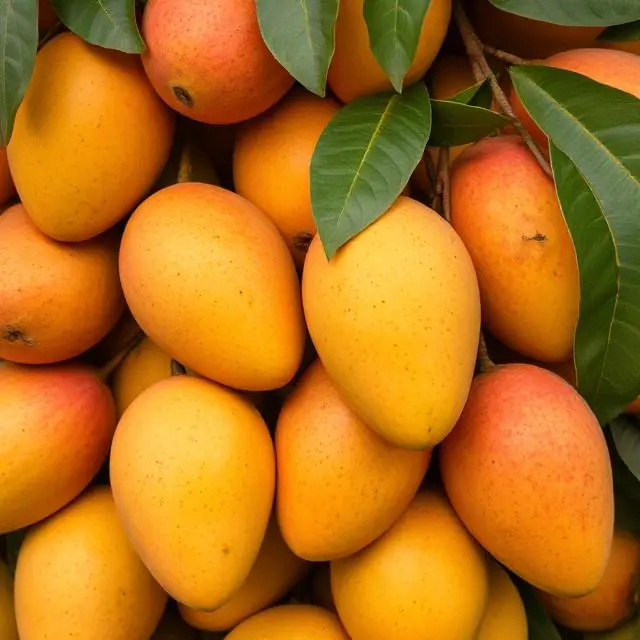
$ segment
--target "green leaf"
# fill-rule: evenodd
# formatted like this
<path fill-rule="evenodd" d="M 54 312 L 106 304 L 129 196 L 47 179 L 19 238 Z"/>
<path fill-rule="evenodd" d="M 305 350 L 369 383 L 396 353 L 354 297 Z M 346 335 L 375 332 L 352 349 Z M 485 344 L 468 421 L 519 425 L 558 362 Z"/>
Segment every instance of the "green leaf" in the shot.
<path fill-rule="evenodd" d="M 561 635 L 538 598 L 533 587 L 515 575 L 511 574 L 511 576 L 518 589 L 526 610 L 528 625 L 528 640 L 562 640 Z"/>
<path fill-rule="evenodd" d="M 609 27 L 597 38 L 604 41 L 617 42 L 626 42 L 640 40 L 640 20 L 616 26 Z"/>
<path fill-rule="evenodd" d="M 338 0 L 257 0 L 258 21 L 264 42 L 274 56 L 287 71 L 308 90 L 322 97 L 326 95 L 326 86 L 328 70 L 335 47 L 335 26 L 338 10 Z"/>
<path fill-rule="evenodd" d="M 398 197 L 422 157 L 431 128 L 431 106 L 427 89 L 423 83 L 417 83 L 400 94 L 390 92 L 357 99 L 341 109 L 324 130 L 316 146 L 311 164 L 311 195 L 314 219 L 327 256 L 331 257 L 337 249 L 372 223 L 385 212 Z"/>
<path fill-rule="evenodd" d="M 135 13 L 135 0 L 52 0 L 52 4 L 63 24 L 74 33 L 91 44 L 128 53 L 141 53 L 145 51 L 145 45 L 138 29 Z"/>
<path fill-rule="evenodd" d="M 581 280 L 581 305 L 575 343 L 575 354 L 578 389 L 603 424 L 610 422 L 640 392 L 640 217 L 637 213 L 640 196 L 640 157 L 637 152 L 640 141 L 640 100 L 631 95 L 596 82 L 574 72 L 534 65 L 510 69 L 514 86 L 529 113 L 551 139 L 551 156 L 559 198 L 575 245 Z"/>
<path fill-rule="evenodd" d="M 488 80 L 483 81 L 463 90 L 449 99 L 449 101 L 472 105 L 486 108 L 490 108 L 493 98 L 491 86 Z"/>
<path fill-rule="evenodd" d="M 16 112 L 23 98 L 33 72 L 38 42 L 37 9 L 37 0 L 0 0 L 0 31 L 1 35 L 0 58 L 0 146 L 6 146 L 12 134 Z"/>
<path fill-rule="evenodd" d="M 394 88 L 397 92 L 402 92 L 404 78 L 412 63 L 416 53 L 424 19 L 430 4 L 430 0 L 364 0 L 364 15 L 368 30 L 370 48 L 376 59 L 391 81 Z"/>
<path fill-rule="evenodd" d="M 636 479 L 640 480 L 640 427 L 636 421 L 629 417 L 625 416 L 621 416 L 612 422 L 610 426 L 611 432 L 616 449 L 620 457 L 630 471 L 632 472 Z"/>
<path fill-rule="evenodd" d="M 429 146 L 450 147 L 473 142 L 493 133 L 510 122 L 508 118 L 491 110 L 480 107 L 454 101 L 432 100 L 432 129 L 429 141 Z"/>
<path fill-rule="evenodd" d="M 636 0 L 549 0 L 543 1 L 533 0 L 489 0 L 493 5 L 504 11 L 525 17 L 546 22 L 570 26 L 609 26 L 623 24 L 640 19 L 640 3 Z"/>

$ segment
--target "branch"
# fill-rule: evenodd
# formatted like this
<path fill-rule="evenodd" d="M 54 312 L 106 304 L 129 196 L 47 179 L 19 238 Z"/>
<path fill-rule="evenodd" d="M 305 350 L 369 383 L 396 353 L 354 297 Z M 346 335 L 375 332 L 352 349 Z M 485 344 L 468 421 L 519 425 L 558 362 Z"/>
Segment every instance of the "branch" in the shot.
<path fill-rule="evenodd" d="M 481 330 L 480 335 L 478 350 L 477 361 L 478 368 L 481 373 L 485 373 L 489 372 L 495 368 L 496 366 L 489 356 L 485 339 L 483 332 Z"/>
<path fill-rule="evenodd" d="M 446 221 L 451 222 L 450 199 L 450 151 L 448 147 L 441 147 L 439 151 L 438 160 L 438 172 L 436 192 L 441 197 L 442 207 L 442 214 Z"/>
<path fill-rule="evenodd" d="M 532 60 L 527 60 L 515 55 L 493 47 L 484 43 L 481 43 L 484 51 L 495 58 L 512 65 L 521 65 L 534 64 L 537 62 Z"/>

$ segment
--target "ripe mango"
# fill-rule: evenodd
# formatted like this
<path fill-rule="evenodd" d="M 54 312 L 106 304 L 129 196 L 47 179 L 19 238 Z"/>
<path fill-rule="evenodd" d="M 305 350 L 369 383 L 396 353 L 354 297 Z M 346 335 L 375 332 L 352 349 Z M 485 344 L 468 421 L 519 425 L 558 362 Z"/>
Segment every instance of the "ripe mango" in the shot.
<path fill-rule="evenodd" d="M 579 598 L 561 598 L 539 591 L 539 597 L 551 617 L 559 623 L 568 628 L 580 631 L 604 631 L 612 629 L 634 617 L 638 609 L 638 580 L 640 576 L 640 539 L 637 535 L 624 531 L 616 531 L 613 538 L 611 553 L 604 575 L 595 589 L 591 593 Z"/>
<path fill-rule="evenodd" d="M 154 384 L 135 399 L 119 422 L 112 445 L 110 472 L 114 498 L 125 529 L 134 547 L 157 580 L 173 598 L 189 607 L 211 611 L 221 606 L 245 581 L 256 559 L 264 537 L 273 503 L 275 476 L 274 450 L 269 431 L 257 410 L 238 394 L 210 381 L 190 376 L 176 376 Z"/>
<path fill-rule="evenodd" d="M 117 322 L 124 308 L 124 301 L 118 275 L 117 237 L 109 234 L 81 244 L 61 244 L 50 239 L 37 229 L 20 203 L 0 213 L 0 345 L 0 358 L 16 362 L 31 364 L 47 364 L 75 357 L 101 340 Z"/>
<path fill-rule="evenodd" d="M 542 368 L 526 364 L 506 364 L 475 377 L 462 417 L 440 447 L 440 467 L 445 487 L 455 509 L 471 533 L 498 561 L 536 587 L 559 596 L 582 596 L 595 589 L 604 574 L 611 549 L 613 530 L 613 497 L 611 465 L 603 431 L 583 398 L 560 377 Z"/>
<path fill-rule="evenodd" d="M 14 602 L 14 589 L 13 580 L 10 574 L 9 569 L 4 562 L 0 559 L 0 640 L 20 640 L 18 634 L 16 622 Z"/>
<path fill-rule="evenodd" d="M 571 356 L 574 334 L 578 318 L 580 294 L 578 269 L 574 246 L 562 213 L 553 182 L 543 171 L 519 136 L 500 136 L 482 140 L 463 152 L 453 165 L 451 173 L 451 222 L 471 254 L 478 276 L 482 302 L 483 321 L 488 330 L 507 346 L 524 355 L 542 362 L 560 362 Z"/>
<path fill-rule="evenodd" d="M 229 124 L 249 119 L 263 112 L 277 102 L 293 85 L 294 80 L 272 55 L 263 41 L 258 23 L 255 0 L 192 0 L 185 2 L 178 0 L 149 0 L 143 13 L 142 32 L 147 48 L 142 57 L 145 70 L 154 88 L 168 105 L 189 118 L 211 124 Z"/>
<path fill-rule="evenodd" d="M 345 104 L 359 97 L 392 90 L 391 82 L 371 51 L 368 29 L 364 14 L 364 0 L 341 0 L 336 24 L 335 41 L 335 48 L 328 74 L 328 84 L 337 97 Z M 452 9 L 451 0 L 431 0 L 424 18 L 417 48 L 413 61 L 404 78 L 403 86 L 408 86 L 420 80 L 435 58 L 444 40 L 450 21 Z"/>
<path fill-rule="evenodd" d="M 0 147 L 0 206 L 3 205 L 13 197 L 15 193 L 15 189 L 9 168 L 6 149 L 5 147 Z"/>
<path fill-rule="evenodd" d="M 282 605 L 265 610 L 253 616 L 238 626 L 227 636 L 225 640 L 291 640 L 295 638 L 304 638 L 304 640 L 350 640 L 335 614 L 313 605 L 293 604 L 295 605 Z"/>
<path fill-rule="evenodd" d="M 274 224 L 252 204 L 237 194 L 216 186 L 197 183 L 184 183 L 165 188 L 150 197 L 136 209 L 125 230 L 120 251 L 120 273 L 126 299 L 134 316 L 147 335 L 162 349 L 186 366 L 205 376 L 230 387 L 252 391 L 268 390 L 283 386 L 292 379 L 302 360 L 305 337 L 298 278 L 289 250 Z"/>
<path fill-rule="evenodd" d="M 277 512 L 284 539 L 298 556 L 314 561 L 332 560 L 353 554 L 372 542 L 392 526 L 412 500 L 420 485 L 429 466 L 432 451 L 410 451 L 391 444 L 372 431 L 347 408 L 329 379 L 320 361 L 316 359 L 298 380 L 294 389 L 285 402 L 278 419 L 275 436 L 277 465 Z"/>
<path fill-rule="evenodd" d="M 306 258 L 302 282 L 304 310 L 310 335 L 329 377 L 346 403 L 363 422 L 387 440 L 399 446 L 414 449 L 433 448 L 452 429 L 464 406 L 473 374 L 479 337 L 480 309 L 477 279 L 469 254 L 455 231 L 433 209 L 402 195 L 385 214 L 345 245 L 328 261 L 318 235 L 314 238 Z"/>
<path fill-rule="evenodd" d="M 233 628 L 249 617 L 278 601 L 302 578 L 309 568 L 309 564 L 294 554 L 282 538 L 275 514 L 270 519 L 258 556 L 247 578 L 239 589 L 219 608 L 211 612 L 198 611 L 182 605 L 178 605 L 182 616 L 192 627 L 212 631 L 223 631 Z"/>
<path fill-rule="evenodd" d="M 16 610 L 20 640 L 79 638 L 97 640 L 148 640 L 159 622 L 167 602 L 167 596 L 155 581 L 131 547 L 120 524 L 110 490 L 105 486 L 94 486 L 63 510 L 28 532 L 19 552 L 15 583 Z"/>
<path fill-rule="evenodd" d="M 116 425 L 115 407 L 109 390 L 88 366 L 77 364 L 67 364 L 32 367 L 6 363 L 0 370 L 0 423 L 3 427 L 0 442 L 0 463 L 2 483 L 0 494 L 0 533 L 17 530 L 47 517 L 68 503 L 83 491 L 105 461 Z"/>
<path fill-rule="evenodd" d="M 18 193 L 30 217 L 46 235 L 61 241 L 83 241 L 102 233 L 127 215 L 153 185 L 169 155 L 174 127 L 174 116 L 157 96 L 147 81 L 138 57 L 87 43 L 73 33 L 65 32 L 48 41 L 37 54 L 34 72 L 16 116 L 14 131 L 8 147 L 9 164 Z"/>
<path fill-rule="evenodd" d="M 394 526 L 380 538 L 357 554 L 331 563 L 331 581 L 336 608 L 351 640 L 406 640 L 440 638 L 463 640 L 475 640 L 486 607 L 488 595 L 488 574 L 486 554 L 467 531 L 445 498 L 430 490 L 418 493 L 408 508 Z"/>

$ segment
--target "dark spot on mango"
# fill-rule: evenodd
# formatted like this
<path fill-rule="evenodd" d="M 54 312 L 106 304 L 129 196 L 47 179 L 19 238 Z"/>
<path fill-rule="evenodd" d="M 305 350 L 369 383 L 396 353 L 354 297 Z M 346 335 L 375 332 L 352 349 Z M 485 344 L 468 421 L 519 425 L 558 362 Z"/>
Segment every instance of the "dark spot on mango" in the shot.
<path fill-rule="evenodd" d="M 185 88 L 178 86 L 173 86 L 172 89 L 174 94 L 179 101 L 187 107 L 192 108 L 195 104 L 193 99 L 189 92 Z"/>

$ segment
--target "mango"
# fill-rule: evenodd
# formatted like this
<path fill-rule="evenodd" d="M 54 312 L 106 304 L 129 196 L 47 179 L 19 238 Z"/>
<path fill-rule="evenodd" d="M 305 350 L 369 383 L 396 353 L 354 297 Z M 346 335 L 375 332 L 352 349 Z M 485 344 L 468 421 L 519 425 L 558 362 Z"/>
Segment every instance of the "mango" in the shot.
<path fill-rule="evenodd" d="M 124 527 L 135 549 L 156 579 L 173 598 L 191 608 L 213 611 L 225 603 L 244 583 L 256 559 L 266 531 L 274 497 L 275 465 L 273 445 L 266 425 L 253 405 L 236 393 L 210 381 L 190 376 L 176 376 L 156 383 L 139 395 L 127 409 L 117 427 L 111 450 L 110 472 L 114 498 Z"/>
<path fill-rule="evenodd" d="M 14 589 L 13 580 L 6 564 L 0 559 L 0 639 L 5 640 L 19 640 L 15 614 L 14 599 Z"/>
<path fill-rule="evenodd" d="M 69 245 L 57 243 L 40 232 L 31 221 L 22 205 L 18 203 L 0 214 L 0 353 L 0 358 L 25 364 L 44 364 L 57 362 L 77 356 L 103 338 L 116 323 L 124 310 L 124 300 L 118 276 L 118 258 L 116 238 L 109 234 L 86 243 Z"/>
<path fill-rule="evenodd" d="M 81 637 L 87 640 L 148 640 L 158 624 L 167 602 L 167 596 L 155 581 L 133 550 L 119 522 L 110 489 L 105 486 L 94 486 L 63 510 L 28 532 L 19 553 L 15 581 L 15 597 L 18 628 L 21 640 L 59 639 Z"/>
<path fill-rule="evenodd" d="M 551 617 L 557 622 L 568 628 L 580 631 L 606 631 L 618 626 L 635 616 L 638 609 L 638 581 L 640 577 L 640 539 L 637 535 L 624 531 L 616 531 L 613 538 L 611 553 L 604 575 L 594 590 L 585 596 L 577 598 L 561 598 L 539 591 L 540 599 Z"/>
<path fill-rule="evenodd" d="M 277 465 L 277 505 L 278 517 L 284 538 L 298 556 L 314 561 L 328 561 L 353 554 L 372 542 L 392 526 L 412 500 L 420 485 L 429 466 L 431 450 L 411 451 L 390 444 L 360 421 L 343 402 L 320 361 L 316 359 L 298 380 L 292 393 L 287 397 L 278 419 L 275 436 Z"/>
<path fill-rule="evenodd" d="M 311 605 L 293 604 L 295 605 L 281 605 L 261 612 L 248 619 L 237 627 L 227 636 L 225 640 L 290 640 L 294 638 L 304 638 L 304 640 L 350 640 L 339 621 L 336 615 L 319 607 Z"/>
<path fill-rule="evenodd" d="M 465 403 L 474 369 L 479 336 L 480 309 L 477 279 L 469 254 L 455 231 L 434 210 L 402 195 L 386 213 L 340 249 L 329 262 L 318 235 L 314 238 L 305 261 L 302 286 L 304 310 L 310 335 L 329 377 L 346 404 L 368 426 L 391 443 L 410 449 L 432 449 L 453 427 Z"/>
<path fill-rule="evenodd" d="M 441 446 L 439 459 L 443 482 L 454 508 L 473 536 L 502 564 L 531 584 L 554 595 L 572 597 L 585 595 L 596 588 L 604 574 L 611 550 L 614 514 L 611 464 L 603 432 L 596 418 L 580 395 L 560 377 L 542 368 L 526 364 L 506 364 L 475 377 L 463 415 Z"/>
<path fill-rule="evenodd" d="M 15 189 L 9 167 L 7 157 L 6 147 L 0 147 L 0 206 L 1 206 L 8 202 L 15 194 Z"/>
<path fill-rule="evenodd" d="M 446 499 L 431 489 L 417 494 L 409 507 L 391 529 L 375 542 L 357 554 L 331 563 L 331 583 L 336 608 L 351 640 L 427 640 L 431 638 L 449 638 L 459 640 L 475 640 L 487 602 L 489 585 L 486 554 L 466 530 Z"/>
<path fill-rule="evenodd" d="M 87 43 L 73 33 L 65 32 L 48 41 L 37 54 L 34 72 L 16 116 L 14 130 L 8 148 L 8 161 L 18 193 L 29 215 L 41 231 L 54 239 L 64 241 L 84 241 L 100 234 L 124 218 L 153 185 L 169 155 L 174 127 L 174 117 L 157 96 L 147 81 L 138 57 Z"/>
<path fill-rule="evenodd" d="M 371 51 L 368 29 L 364 14 L 364 0 L 341 0 L 336 24 L 335 39 L 335 48 L 328 74 L 328 85 L 337 97 L 344 103 L 349 103 L 357 98 L 394 89 L 391 82 Z M 415 55 L 403 81 L 404 86 L 412 85 L 423 77 L 442 46 L 450 21 L 452 9 L 452 0 L 431 0 L 424 18 Z"/>
<path fill-rule="evenodd" d="M 474 640 L 528 640 L 528 623 L 525 608 L 517 588 L 503 567 L 491 559 L 489 565 L 489 598 L 478 634 Z"/>
<path fill-rule="evenodd" d="M 294 80 L 273 56 L 263 41 L 258 23 L 255 0 L 191 0 L 186 3 L 179 0 L 150 0 L 146 5 L 143 16 L 142 32 L 147 48 L 142 57 L 145 70 L 151 83 L 164 101 L 175 110 L 191 119 L 211 124 L 229 124 L 249 119 L 263 112 L 276 103 L 293 85 Z"/>
<path fill-rule="evenodd" d="M 16 530 L 46 518 L 71 501 L 85 489 L 105 461 L 116 425 L 115 406 L 108 389 L 99 379 L 91 368 L 78 364 L 67 364 L 33 367 L 8 364 L 0 367 L 0 423 L 3 427 L 0 442 L 0 467 L 2 471 L 2 489 L 0 493 L 0 533 Z"/>
<path fill-rule="evenodd" d="M 545 174 L 520 137 L 516 136 L 499 136 L 484 139 L 463 152 L 453 166 L 451 173 L 451 223 L 464 242 L 473 260 L 478 277 L 482 302 L 483 322 L 487 329 L 504 344 L 523 355 L 544 362 L 560 362 L 571 356 L 579 309 L 580 293 L 578 269 L 574 246 L 563 216 L 552 179 Z"/>
<path fill-rule="evenodd" d="M 285 239 L 297 265 L 302 267 L 308 247 L 316 231 L 312 210 L 310 184 L 310 166 L 315 147 L 324 129 L 340 108 L 340 104 L 332 98 L 321 98 L 300 88 L 294 88 L 278 105 L 263 115 L 240 125 L 233 153 L 233 175 L 236 192 L 252 202 L 274 221 Z"/>
<path fill-rule="evenodd" d="M 198 611 L 179 604 L 180 612 L 184 620 L 195 628 L 212 631 L 223 631 L 233 628 L 246 619 L 278 601 L 302 578 L 309 568 L 309 564 L 294 554 L 283 540 L 276 517 L 272 515 L 258 555 L 245 582 L 221 607 L 211 612 Z"/>
<path fill-rule="evenodd" d="M 144 331 L 161 349 L 189 368 L 224 385 L 250 391 L 261 391 L 282 387 L 292 379 L 301 363 L 306 335 L 300 297 L 299 283 L 292 257 L 276 226 L 249 201 L 223 188 L 199 183 L 184 183 L 165 188 L 149 198 L 136 209 L 125 228 L 120 254 L 121 281 L 129 308 Z"/>

